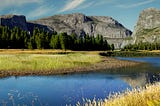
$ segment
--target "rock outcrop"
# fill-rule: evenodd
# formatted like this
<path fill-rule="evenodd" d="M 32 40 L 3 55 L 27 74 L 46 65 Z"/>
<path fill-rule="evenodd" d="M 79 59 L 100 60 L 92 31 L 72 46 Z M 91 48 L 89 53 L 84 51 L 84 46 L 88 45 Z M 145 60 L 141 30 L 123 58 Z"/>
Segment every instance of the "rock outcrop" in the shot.
<path fill-rule="evenodd" d="M 147 42 L 151 43 L 155 42 L 159 42 L 160 40 L 160 10 L 153 8 L 149 8 L 144 10 L 140 13 L 140 14 L 139 18 L 134 30 L 133 34 L 134 42 L 132 43 Z"/>
<path fill-rule="evenodd" d="M 12 28 L 17 27 L 22 28 L 20 29 L 28 31 L 28 28 L 25 16 L 21 15 L 2 15 L 4 16 L 0 16 L 0 25 L 5 26 L 7 26 L 12 29 Z"/>
<path fill-rule="evenodd" d="M 3 15 L 1 16 L 0 17 L 0 25 L 3 26 L 7 26 L 11 29 L 15 27 L 17 27 L 21 29 L 26 31 L 33 32 L 33 30 L 36 26 L 37 27 L 40 29 L 44 29 L 46 31 L 52 32 L 53 30 L 47 26 L 38 24 L 30 23 L 26 21 L 26 17 L 22 15 Z"/>
<path fill-rule="evenodd" d="M 137 44 L 143 42 L 153 43 L 160 42 L 160 10 L 159 10 L 155 8 L 150 8 L 143 10 L 140 14 L 132 35 L 133 36 L 129 38 L 131 39 L 127 39 L 123 41 L 121 48 L 122 48 L 126 45 L 131 44 Z"/>
<path fill-rule="evenodd" d="M 132 32 L 124 27 L 124 26 L 117 21 L 110 17 L 104 16 L 85 16 L 84 14 L 78 13 L 74 13 L 76 14 L 57 15 L 52 16 L 47 18 L 39 19 L 40 20 L 31 21 L 31 23 L 40 24 L 47 26 L 51 28 L 55 31 L 59 33 L 62 32 L 66 32 L 69 34 L 74 33 L 80 36 L 82 36 L 88 34 L 91 36 L 95 36 L 99 34 L 104 36 L 110 44 L 114 44 L 116 48 L 118 48 L 120 47 L 122 43 L 125 38 L 131 36 Z"/>

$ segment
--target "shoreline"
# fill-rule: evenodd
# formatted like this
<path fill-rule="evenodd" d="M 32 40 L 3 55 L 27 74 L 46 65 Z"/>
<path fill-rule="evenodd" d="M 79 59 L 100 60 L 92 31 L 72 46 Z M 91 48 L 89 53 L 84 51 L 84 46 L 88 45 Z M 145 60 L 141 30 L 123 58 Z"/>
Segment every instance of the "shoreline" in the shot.
<path fill-rule="evenodd" d="M 15 77 L 20 76 L 43 76 L 58 75 L 71 74 L 75 73 L 90 72 L 101 72 L 103 70 L 111 70 L 123 68 L 127 68 L 137 66 L 145 63 L 140 62 L 137 62 L 125 60 L 121 60 L 110 57 L 101 57 L 101 61 L 90 65 L 77 67 L 67 68 L 60 69 L 48 70 L 32 70 L 26 71 L 20 70 L 22 71 L 18 70 L 0 70 L 0 78 L 15 76 Z"/>

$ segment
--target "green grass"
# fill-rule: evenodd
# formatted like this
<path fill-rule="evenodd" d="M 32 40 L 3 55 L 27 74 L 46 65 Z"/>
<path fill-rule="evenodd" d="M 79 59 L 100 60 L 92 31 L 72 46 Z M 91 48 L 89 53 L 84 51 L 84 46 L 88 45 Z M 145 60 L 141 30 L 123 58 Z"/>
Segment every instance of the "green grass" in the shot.
<path fill-rule="evenodd" d="M 107 69 L 112 69 L 128 67 L 138 65 L 142 64 L 141 63 L 133 62 L 118 60 L 113 58 L 100 56 L 98 51 L 93 51 L 89 52 L 83 51 L 79 52 L 75 51 L 69 51 L 65 52 L 65 51 L 45 50 L 2 50 L 1 48 L 0 53 L 0 77 L 15 76 L 37 75 L 44 75 L 63 74 L 81 72 L 95 71 Z"/>
<path fill-rule="evenodd" d="M 88 106 L 160 106 L 160 83 L 158 83 L 154 85 L 147 85 L 145 88 L 135 89 L 131 91 L 126 91 L 125 93 L 119 94 L 118 93 L 110 96 L 109 99 L 101 100 L 97 101 L 94 99 L 93 101 L 89 100 L 86 100 L 85 104 L 83 105 Z M 81 106 L 83 104 L 77 103 L 77 106 Z"/>
<path fill-rule="evenodd" d="M 77 54 L 72 54 L 58 55 L 54 55 L 36 54 L 16 54 L 0 55 L 0 69 L 1 71 L 5 70 L 14 71 L 31 71 L 52 70 L 68 68 L 79 67 L 83 66 L 87 66 L 101 61 L 101 59 L 99 55 L 86 54 L 84 55 L 85 54 L 75 53 Z"/>

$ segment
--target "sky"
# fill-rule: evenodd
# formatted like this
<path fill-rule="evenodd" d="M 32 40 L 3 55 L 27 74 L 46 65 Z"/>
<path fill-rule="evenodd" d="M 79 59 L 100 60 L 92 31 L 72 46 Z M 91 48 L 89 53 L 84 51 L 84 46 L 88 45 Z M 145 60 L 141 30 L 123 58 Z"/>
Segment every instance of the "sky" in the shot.
<path fill-rule="evenodd" d="M 135 25 L 138 19 L 138 17 L 141 11 L 147 8 L 149 8 L 151 7 L 160 9 L 160 0 L 0 0 L 0 15 L 10 14 L 25 15 L 28 21 L 29 20 L 33 20 L 50 16 L 58 14 L 65 14 L 78 13 L 82 13 L 89 16 L 111 16 L 122 24 L 127 28 L 133 31 Z"/>

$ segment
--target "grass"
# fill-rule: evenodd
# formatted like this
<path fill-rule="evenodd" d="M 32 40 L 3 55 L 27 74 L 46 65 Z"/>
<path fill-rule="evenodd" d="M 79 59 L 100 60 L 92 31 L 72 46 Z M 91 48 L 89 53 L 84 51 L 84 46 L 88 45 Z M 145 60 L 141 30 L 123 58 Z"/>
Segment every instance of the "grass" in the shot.
<path fill-rule="evenodd" d="M 85 55 L 81 54 L 73 54 L 59 55 L 55 55 L 37 54 L 10 54 L 6 55 L 0 55 L 0 70 L 9 70 L 13 71 L 21 70 L 25 71 L 42 70 L 52 70 L 59 69 L 70 68 L 83 66 L 90 65 L 95 63 L 100 62 L 101 59 L 100 56 L 96 55 L 92 55 L 88 54 Z"/>
<path fill-rule="evenodd" d="M 160 106 L 160 99 L 158 100 L 152 100 L 147 102 L 148 106 Z"/>
<path fill-rule="evenodd" d="M 118 93 L 113 95 L 108 98 L 110 99 L 101 100 L 97 101 L 94 99 L 93 101 L 87 100 L 86 101 L 85 106 L 160 106 L 160 83 L 156 83 L 158 84 L 150 85 L 146 85 L 146 87 L 144 88 L 135 89 L 131 91 L 126 91 L 125 93 L 119 94 Z M 77 103 L 77 106 L 81 106 L 83 104 Z"/>
<path fill-rule="evenodd" d="M 86 54 L 84 53 L 91 54 L 98 54 L 100 52 L 102 51 L 76 51 L 66 50 L 66 51 L 58 49 L 40 49 L 42 50 L 38 49 L 31 50 L 29 49 L 0 49 L 0 54 L 62 54 L 77 53 L 82 53 Z"/>
<path fill-rule="evenodd" d="M 10 50 L 0 49 L 0 77 L 15 76 L 35 75 L 47 75 L 60 74 L 75 73 L 79 72 L 98 71 L 107 70 L 120 68 L 124 68 L 128 67 L 141 65 L 141 63 L 126 61 L 118 60 L 113 58 L 100 56 L 99 53 L 101 51 L 79 51 L 81 52 L 75 51 L 70 51 L 50 50 L 18 50 L 20 49 L 14 50 Z"/>

